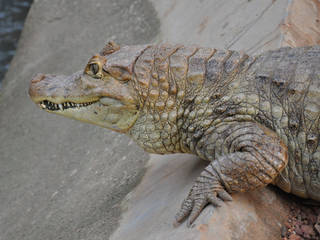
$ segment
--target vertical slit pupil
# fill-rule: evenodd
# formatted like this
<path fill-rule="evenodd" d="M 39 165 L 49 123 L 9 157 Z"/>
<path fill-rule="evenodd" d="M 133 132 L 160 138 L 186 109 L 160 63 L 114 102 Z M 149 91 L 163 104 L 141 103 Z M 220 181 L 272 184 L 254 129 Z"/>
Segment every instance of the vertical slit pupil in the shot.
<path fill-rule="evenodd" d="M 95 76 L 99 71 L 99 65 L 95 63 L 94 63 L 90 65 L 90 70 Z"/>

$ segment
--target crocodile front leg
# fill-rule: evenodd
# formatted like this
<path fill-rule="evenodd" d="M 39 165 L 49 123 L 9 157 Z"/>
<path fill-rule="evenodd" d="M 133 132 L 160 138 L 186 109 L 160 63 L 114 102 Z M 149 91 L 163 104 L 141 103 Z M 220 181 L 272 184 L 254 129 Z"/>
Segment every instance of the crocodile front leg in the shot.
<path fill-rule="evenodd" d="M 258 124 L 251 122 L 225 122 L 210 131 L 211 133 L 205 133 L 202 138 L 195 143 L 195 150 L 201 157 L 212 161 L 204 170 L 197 179 L 187 197 L 183 202 L 180 211 L 176 214 L 175 226 L 189 216 L 187 224 L 189 227 L 198 216 L 203 208 L 209 203 L 215 206 L 221 205 L 222 200 L 233 200 L 228 193 L 250 191 L 265 186 L 273 181 L 275 177 L 279 175 L 286 165 L 288 160 L 287 153 L 287 148 L 274 132 Z"/>

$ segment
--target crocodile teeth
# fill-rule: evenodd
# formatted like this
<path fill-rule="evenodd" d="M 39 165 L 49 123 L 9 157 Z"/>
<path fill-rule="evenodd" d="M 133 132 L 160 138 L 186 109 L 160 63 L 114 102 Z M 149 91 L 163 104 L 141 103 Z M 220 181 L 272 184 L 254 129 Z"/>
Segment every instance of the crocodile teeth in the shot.
<path fill-rule="evenodd" d="M 73 108 L 77 107 L 78 108 L 88 106 L 96 102 L 80 103 L 67 102 L 58 104 L 56 103 L 51 102 L 47 100 L 45 100 L 41 102 L 40 101 L 39 105 L 42 109 L 46 109 L 52 111 L 60 110 L 62 111 L 69 108 Z"/>

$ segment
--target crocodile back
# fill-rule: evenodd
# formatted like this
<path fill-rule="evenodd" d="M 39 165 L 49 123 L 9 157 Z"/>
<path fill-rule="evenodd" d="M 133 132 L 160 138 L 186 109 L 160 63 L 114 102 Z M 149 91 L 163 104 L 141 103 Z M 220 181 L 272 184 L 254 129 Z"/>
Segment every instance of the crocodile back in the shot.
<path fill-rule="evenodd" d="M 319 139 L 320 127 L 320 46 L 312 46 L 314 47 L 293 48 L 283 48 L 273 51 L 267 52 L 258 57 L 246 75 L 249 80 L 247 88 L 251 92 L 257 93 L 259 101 L 257 106 L 259 110 L 255 118 L 260 122 L 277 132 L 288 147 L 289 153 L 289 161 L 287 167 L 276 180 L 276 184 L 284 190 L 299 196 L 320 200 L 320 143 Z"/>

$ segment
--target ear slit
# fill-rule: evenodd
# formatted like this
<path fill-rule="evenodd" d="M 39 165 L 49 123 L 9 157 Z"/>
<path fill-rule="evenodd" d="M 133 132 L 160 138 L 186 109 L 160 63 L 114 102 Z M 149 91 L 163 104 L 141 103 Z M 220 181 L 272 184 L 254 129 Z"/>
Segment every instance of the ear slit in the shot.
<path fill-rule="evenodd" d="M 105 71 L 105 73 L 110 75 L 112 74 L 108 71 L 104 69 L 102 69 L 104 73 Z"/>

